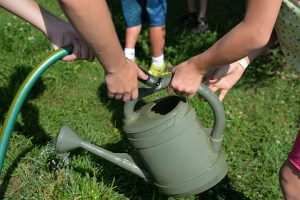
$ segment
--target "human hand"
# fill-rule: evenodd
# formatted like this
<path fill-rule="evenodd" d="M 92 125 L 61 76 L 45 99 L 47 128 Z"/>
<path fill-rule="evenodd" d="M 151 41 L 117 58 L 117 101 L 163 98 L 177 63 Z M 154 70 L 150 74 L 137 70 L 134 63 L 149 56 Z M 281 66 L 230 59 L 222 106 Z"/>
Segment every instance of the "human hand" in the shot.
<path fill-rule="evenodd" d="M 226 65 L 225 65 L 215 70 L 214 71 L 208 78 L 208 88 L 213 92 L 215 92 L 220 89 L 221 91 L 219 95 L 219 100 L 222 101 L 228 92 L 237 82 L 241 77 L 243 73 L 246 70 L 237 62 Z"/>
<path fill-rule="evenodd" d="M 53 27 L 47 31 L 46 35 L 50 41 L 53 48 L 55 50 L 61 47 L 73 44 L 73 50 L 72 54 L 66 56 L 61 60 L 67 61 L 82 60 L 86 60 L 90 62 L 94 61 L 95 57 L 92 51 L 76 32 L 69 23 L 61 21 L 52 24 Z"/>
<path fill-rule="evenodd" d="M 193 97 L 198 90 L 203 77 L 203 73 L 202 75 L 194 64 L 192 64 L 189 60 L 180 64 L 173 68 L 172 67 L 173 77 L 167 89 L 168 93 L 171 94 L 174 92 L 181 95 L 185 95 L 190 99 Z"/>
<path fill-rule="evenodd" d="M 124 101 L 126 101 L 133 100 L 138 98 L 138 78 L 142 79 L 143 80 L 147 80 L 148 76 L 133 62 L 129 60 L 126 59 L 124 66 L 123 66 L 118 70 L 114 73 L 106 73 L 105 78 L 107 85 L 109 98 L 120 99 Z"/>

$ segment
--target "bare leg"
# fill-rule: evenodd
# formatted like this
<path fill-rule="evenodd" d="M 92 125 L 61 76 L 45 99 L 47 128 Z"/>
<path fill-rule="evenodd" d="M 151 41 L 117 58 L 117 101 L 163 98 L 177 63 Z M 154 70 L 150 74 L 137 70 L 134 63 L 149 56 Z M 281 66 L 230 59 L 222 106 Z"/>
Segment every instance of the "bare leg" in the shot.
<path fill-rule="evenodd" d="M 196 13 L 195 2 L 194 0 L 186 0 L 188 11 L 188 13 Z"/>
<path fill-rule="evenodd" d="M 200 0 L 199 3 L 199 11 L 198 20 L 202 18 L 205 18 L 206 16 L 207 4 L 207 0 Z"/>
<path fill-rule="evenodd" d="M 150 41 L 152 48 L 152 53 L 153 57 L 157 57 L 162 55 L 164 50 L 165 40 L 165 26 L 158 26 L 154 27 L 150 27 L 149 29 Z"/>
<path fill-rule="evenodd" d="M 285 199 L 288 200 L 300 200 L 300 171 L 288 160 L 286 160 L 280 170 L 280 175 L 279 177 L 280 181 L 280 185 Z"/>
<path fill-rule="evenodd" d="M 198 12 L 195 5 L 195 0 L 186 0 L 187 9 L 188 13 L 187 14 L 183 20 L 183 25 L 187 27 L 192 27 L 196 24 L 198 15 Z"/>
<path fill-rule="evenodd" d="M 135 48 L 135 45 L 137 41 L 138 37 L 142 27 L 141 25 L 137 26 L 131 27 L 126 28 L 126 35 L 125 48 Z"/>
<path fill-rule="evenodd" d="M 199 3 L 199 12 L 197 18 L 197 23 L 196 27 L 193 28 L 193 32 L 196 33 L 201 33 L 207 30 L 208 28 L 208 24 L 206 18 L 207 2 L 207 0 L 200 0 Z"/>

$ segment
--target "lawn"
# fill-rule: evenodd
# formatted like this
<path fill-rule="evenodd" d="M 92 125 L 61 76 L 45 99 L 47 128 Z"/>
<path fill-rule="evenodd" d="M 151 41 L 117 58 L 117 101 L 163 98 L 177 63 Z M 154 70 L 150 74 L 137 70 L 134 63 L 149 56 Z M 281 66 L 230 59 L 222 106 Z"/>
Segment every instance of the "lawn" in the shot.
<path fill-rule="evenodd" d="M 148 184 L 138 177 L 94 155 L 82 150 L 76 150 L 66 154 L 55 154 L 54 145 L 59 129 L 66 124 L 70 126 L 85 140 L 115 152 L 127 152 L 131 150 L 123 135 L 123 102 L 109 99 L 106 95 L 106 88 L 103 78 L 103 70 L 97 61 L 91 63 L 80 61 L 68 63 L 59 61 L 45 73 L 35 86 L 23 106 L 13 131 L 0 181 L 0 199 L 146 199 L 177 199 L 163 195 L 154 185 Z M 229 171 L 226 177 L 216 186 L 201 194 L 182 199 L 200 199 L 207 200 L 234 199 L 238 200 L 255 199 L 274 200 L 283 198 L 278 183 L 278 172 L 289 151 L 296 136 L 297 124 L 300 111 L 300 82 L 299 75 L 287 65 L 278 46 L 268 51 L 248 67 L 245 75 L 226 97 L 223 104 L 226 116 L 226 126 L 222 147 L 226 154 Z M 4 10 L 0 10 L 0 120 L 2 125 L 11 102 L 21 84 L 30 71 L 51 51 L 50 44 L 42 34 L 28 24 Z M 210 30 L 200 35 L 193 35 L 191 31 L 180 26 L 182 17 L 186 14 L 184 1 L 169 1 L 168 11 L 165 57 L 175 65 L 205 50 L 232 27 L 242 18 L 245 1 L 225 1 L 217 0 L 209 2 L 208 17 Z M 146 27 L 141 33 L 137 47 L 139 62 L 144 66 L 149 65 L 151 53 Z M 109 3 L 121 43 L 124 44 L 125 26 L 120 7 L 119 1 L 110 1 Z M 214 122 L 208 104 L 195 97 L 190 103 L 195 108 L 200 119 L 208 126 Z M 64 19 L 62 12 L 54 1 L 40 0 L 41 5 Z M 165 90 L 158 94 L 145 98 L 146 102 L 166 95 Z"/>

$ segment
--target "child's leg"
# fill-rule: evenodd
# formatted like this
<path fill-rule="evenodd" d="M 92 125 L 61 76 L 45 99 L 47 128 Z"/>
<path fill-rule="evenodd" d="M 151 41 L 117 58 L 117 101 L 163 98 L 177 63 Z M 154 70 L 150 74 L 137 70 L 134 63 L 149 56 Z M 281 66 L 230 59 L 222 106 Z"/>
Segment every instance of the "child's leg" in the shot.
<path fill-rule="evenodd" d="M 197 11 L 195 7 L 195 0 L 186 0 L 188 12 L 190 14 L 196 13 Z"/>
<path fill-rule="evenodd" d="M 125 48 L 124 50 L 125 56 L 127 59 L 131 60 L 135 60 L 135 45 L 137 41 L 138 37 L 142 27 L 140 24 L 139 26 L 129 27 L 126 28 Z"/>
<path fill-rule="evenodd" d="M 170 72 L 166 72 L 167 67 L 165 62 L 164 59 L 164 55 L 163 55 L 165 43 L 165 24 L 167 8 L 167 4 L 166 0 L 148 0 L 147 2 L 146 9 L 148 14 L 150 27 L 149 29 L 150 41 L 152 48 L 152 63 L 148 72 L 155 76 L 164 76 L 164 75 L 169 73 Z"/>
<path fill-rule="evenodd" d="M 150 42 L 152 47 L 153 57 L 157 57 L 162 55 L 165 43 L 165 24 L 167 8 L 167 4 L 166 0 L 148 0 L 146 6 L 147 14 L 148 12 L 149 21 L 150 29 L 149 27 Z"/>
<path fill-rule="evenodd" d="M 191 27 L 195 25 L 197 20 L 198 14 L 197 10 L 195 6 L 195 0 L 186 0 L 187 9 L 188 13 L 186 17 L 185 17 L 183 21 L 183 25 L 187 27 Z"/>
<path fill-rule="evenodd" d="M 153 57 L 158 57 L 162 55 L 164 50 L 165 40 L 165 26 L 158 26 L 154 27 L 150 27 L 149 29 L 150 41 L 152 48 L 152 53 Z"/>
<path fill-rule="evenodd" d="M 199 3 L 199 11 L 197 19 L 197 24 L 195 28 L 193 30 L 194 33 L 201 33 L 208 29 L 208 24 L 206 18 L 207 2 L 207 0 L 200 0 Z"/>
<path fill-rule="evenodd" d="M 135 45 L 137 41 L 139 33 L 140 33 L 142 27 L 141 23 L 142 23 L 141 19 L 142 11 L 142 6 L 140 1 L 138 0 L 122 0 L 122 7 L 123 13 L 127 26 L 126 30 L 125 47 L 124 51 L 125 53 L 125 57 L 131 60 L 135 59 Z"/>
<path fill-rule="evenodd" d="M 135 48 L 135 45 L 137 41 L 138 37 L 142 27 L 140 24 L 139 26 L 129 27 L 126 28 L 125 48 Z"/>
<path fill-rule="evenodd" d="M 199 3 L 199 11 L 198 20 L 204 18 L 206 18 L 207 2 L 207 0 L 200 0 Z"/>
<path fill-rule="evenodd" d="M 295 142 L 292 150 L 289 155 L 288 160 L 286 160 L 281 168 L 279 177 L 280 179 L 280 185 L 284 195 L 285 199 L 290 200 L 300 200 L 300 130 L 299 130 L 297 138 Z"/>

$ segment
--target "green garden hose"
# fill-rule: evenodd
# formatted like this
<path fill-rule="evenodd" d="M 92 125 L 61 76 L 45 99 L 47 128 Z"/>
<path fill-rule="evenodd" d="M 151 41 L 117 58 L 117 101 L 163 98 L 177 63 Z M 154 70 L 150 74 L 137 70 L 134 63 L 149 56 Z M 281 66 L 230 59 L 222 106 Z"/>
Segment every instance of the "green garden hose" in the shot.
<path fill-rule="evenodd" d="M 19 112 L 23 104 L 32 88 L 37 81 L 47 69 L 57 61 L 68 55 L 72 53 L 73 47 L 65 47 L 59 49 L 55 51 L 50 54 L 34 68 L 26 78 L 19 89 L 13 100 L 6 117 L 0 133 L 0 173 L 2 170 L 10 138 Z"/>

